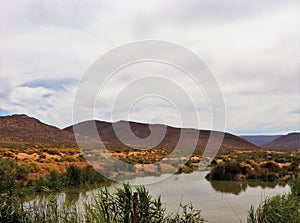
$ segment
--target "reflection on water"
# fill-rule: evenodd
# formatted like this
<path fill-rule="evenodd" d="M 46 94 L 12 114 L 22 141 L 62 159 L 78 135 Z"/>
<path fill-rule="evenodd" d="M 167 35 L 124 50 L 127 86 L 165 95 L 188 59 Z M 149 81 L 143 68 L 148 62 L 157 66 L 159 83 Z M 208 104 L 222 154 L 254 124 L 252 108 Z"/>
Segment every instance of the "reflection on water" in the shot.
<path fill-rule="evenodd" d="M 220 192 L 227 193 L 231 193 L 236 195 L 240 194 L 241 191 L 245 191 L 247 187 L 247 183 L 243 182 L 229 181 L 228 182 L 224 181 L 210 181 L 210 184 L 215 191 Z"/>
<path fill-rule="evenodd" d="M 209 181 L 209 182 L 213 189 L 217 192 L 229 193 L 233 194 L 238 195 L 242 192 L 244 192 L 246 191 L 248 187 L 260 187 L 264 189 L 265 188 L 274 188 L 279 184 L 275 182 L 255 182 L 237 181 Z M 282 186 L 285 186 L 285 184 L 282 184 Z"/>
<path fill-rule="evenodd" d="M 166 178 L 166 176 L 154 177 L 135 178 L 128 182 L 134 185 L 145 184 L 150 193 L 154 197 L 161 196 L 168 212 L 176 212 L 180 204 L 192 203 L 195 208 L 200 209 L 203 216 L 209 222 L 221 222 L 225 223 L 240 222 L 246 222 L 247 213 L 251 205 L 257 206 L 266 196 L 271 196 L 288 192 L 290 189 L 288 185 L 278 185 L 274 183 L 248 182 L 228 181 L 208 181 L 204 178 L 207 172 L 192 172 L 194 173 L 176 175 Z M 76 204 L 79 209 L 83 209 L 83 202 L 91 202 L 91 195 L 97 193 L 97 189 L 88 187 L 81 188 L 60 193 L 58 197 L 59 203 L 66 202 L 71 202 Z M 37 195 L 34 199 L 39 199 L 47 196 L 43 195 Z M 114 191 L 114 187 L 119 185 L 113 185 L 108 188 Z M 158 183 L 149 184 L 150 181 Z"/>

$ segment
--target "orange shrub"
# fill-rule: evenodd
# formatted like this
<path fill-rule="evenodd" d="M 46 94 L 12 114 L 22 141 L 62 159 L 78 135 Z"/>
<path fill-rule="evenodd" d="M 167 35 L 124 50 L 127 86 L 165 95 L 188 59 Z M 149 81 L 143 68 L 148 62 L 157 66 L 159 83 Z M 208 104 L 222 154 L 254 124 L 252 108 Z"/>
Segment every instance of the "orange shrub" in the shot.
<path fill-rule="evenodd" d="M 29 160 L 31 159 L 27 160 L 21 165 L 23 166 L 29 169 L 30 169 L 30 171 L 34 173 L 39 171 L 40 169 L 40 165 L 36 162 L 33 160 Z"/>

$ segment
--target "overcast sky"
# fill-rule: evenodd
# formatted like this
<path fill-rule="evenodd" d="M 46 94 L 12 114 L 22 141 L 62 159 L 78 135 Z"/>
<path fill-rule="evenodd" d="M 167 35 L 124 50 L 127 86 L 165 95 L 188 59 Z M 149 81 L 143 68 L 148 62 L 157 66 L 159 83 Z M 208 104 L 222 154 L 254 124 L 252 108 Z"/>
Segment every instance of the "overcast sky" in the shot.
<path fill-rule="evenodd" d="M 212 70 L 222 90 L 226 108 L 226 123 L 225 130 L 237 134 L 269 134 L 286 133 L 300 130 L 300 43 L 300 8 L 298 0 L 250 0 L 186 0 L 159 0 L 143 1 L 137 0 L 115 1 L 81 1 L 77 0 L 67 1 L 7 1 L 1 0 L 0 15 L 1 28 L 0 45 L 0 115 L 23 113 L 37 118 L 44 122 L 62 127 L 72 124 L 72 110 L 76 89 L 82 76 L 97 58 L 115 47 L 134 41 L 149 39 L 169 41 L 180 45 L 197 54 Z M 161 118 L 165 124 L 180 125 L 173 110 L 162 101 L 149 98 L 140 102 L 129 116 L 132 120 L 144 122 L 157 121 Z M 198 96 L 203 109 L 192 111 L 188 108 L 183 109 L 182 116 L 189 116 L 188 112 L 196 112 L 203 119 L 198 123 L 191 123 L 184 127 L 210 128 L 211 121 L 209 105 L 201 95 Z M 96 116 L 100 119 L 111 121 L 110 109 L 105 107 L 100 100 Z M 109 91 L 116 92 L 122 85 L 122 79 L 110 84 Z M 126 114 L 120 113 L 113 121 L 127 118 Z M 181 81 L 183 89 L 190 89 L 188 82 Z M 111 96 L 107 90 L 107 100 Z"/>

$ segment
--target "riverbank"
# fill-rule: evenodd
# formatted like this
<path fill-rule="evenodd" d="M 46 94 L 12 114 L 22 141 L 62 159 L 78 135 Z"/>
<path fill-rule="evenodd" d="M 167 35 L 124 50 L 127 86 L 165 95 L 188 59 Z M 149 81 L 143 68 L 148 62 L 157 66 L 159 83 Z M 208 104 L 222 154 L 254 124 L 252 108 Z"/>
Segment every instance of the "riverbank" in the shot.
<path fill-rule="evenodd" d="M 263 161 L 259 163 L 253 161 L 246 161 L 239 163 L 235 160 L 227 160 L 214 164 L 209 174 L 205 175 L 208 180 L 225 180 L 230 181 L 234 180 L 241 181 L 252 181 L 275 182 L 288 182 L 298 176 L 300 169 L 298 163 L 294 162 L 285 164 L 286 165 L 280 165 L 273 160 L 267 161 Z"/>
<path fill-rule="evenodd" d="M 191 203 L 195 210 L 201 210 L 201 214 L 205 220 L 211 223 L 218 222 L 229 223 L 242 221 L 246 222 L 248 211 L 252 205 L 257 206 L 266 197 L 271 197 L 277 194 L 289 193 L 290 189 L 289 185 L 278 185 L 274 183 L 251 182 L 249 185 L 245 182 L 233 181 L 207 181 L 204 177 L 208 172 L 202 172 L 196 171 L 189 174 L 171 175 L 165 174 L 158 177 L 139 177 L 128 181 L 132 185 L 146 184 L 145 187 L 154 198 L 158 198 L 161 194 L 161 200 L 164 208 L 166 208 L 166 215 L 177 212 L 180 203 L 185 204 Z M 34 200 L 26 201 L 32 204 L 36 203 L 41 205 L 43 201 L 48 202 L 50 197 L 53 201 L 55 197 L 58 205 L 63 204 L 64 206 L 68 204 L 76 205 L 77 209 L 84 211 L 84 202 L 91 202 L 93 197 L 97 195 L 99 188 L 84 188 L 81 192 L 77 190 L 60 193 L 55 195 L 43 194 L 37 194 Z M 115 191 L 115 187 L 122 187 L 122 184 L 114 184 L 108 188 L 110 192 Z"/>

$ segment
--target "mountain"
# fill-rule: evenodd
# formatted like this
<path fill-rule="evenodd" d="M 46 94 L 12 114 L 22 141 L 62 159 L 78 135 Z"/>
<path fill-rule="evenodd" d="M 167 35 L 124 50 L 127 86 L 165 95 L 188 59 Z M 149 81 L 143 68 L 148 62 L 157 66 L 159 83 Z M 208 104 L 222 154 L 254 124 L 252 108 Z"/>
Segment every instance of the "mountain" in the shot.
<path fill-rule="evenodd" d="M 200 148 L 205 148 L 211 133 L 221 136 L 223 132 L 215 132 L 208 130 L 203 130 L 179 128 L 158 124 L 147 124 L 124 121 L 113 123 L 101 121 L 85 121 L 72 126 L 70 126 L 62 130 L 54 126 L 43 123 L 35 118 L 23 114 L 21 115 L 0 116 L 0 141 L 23 142 L 35 142 L 59 144 L 74 144 L 76 143 L 73 131 L 73 127 L 79 130 L 75 132 L 79 134 L 79 138 L 89 142 L 94 142 L 99 133 L 103 142 L 120 146 L 124 145 L 116 134 L 113 128 L 121 130 L 121 135 L 126 135 L 127 133 L 132 131 L 136 138 L 129 135 L 125 137 L 126 142 L 130 141 L 129 145 L 148 147 L 153 142 L 148 140 L 149 144 L 145 143 L 142 139 L 148 137 L 152 131 L 159 138 L 161 142 L 158 146 L 174 147 L 176 146 L 180 137 L 181 146 L 189 146 L 193 145 L 192 141 L 196 138 L 196 145 Z M 225 133 L 221 148 L 224 149 L 258 149 L 259 147 L 239 137 L 229 133 Z M 96 124 L 97 131 L 96 133 L 92 131 L 92 126 Z M 131 131 L 126 131 L 126 126 L 130 127 Z"/>
<path fill-rule="evenodd" d="M 75 143 L 75 139 L 73 134 L 67 131 L 60 130 L 59 128 L 43 123 L 37 119 L 32 117 L 28 117 L 27 115 L 22 114 L 20 115 L 0 116 L 0 141 L 28 142 L 54 143 L 55 144 L 64 144 Z"/>
<path fill-rule="evenodd" d="M 299 150 L 300 148 L 300 132 L 296 132 L 294 133 L 290 133 L 286 135 L 280 137 L 270 142 L 263 145 L 262 146 L 263 148 L 276 149 L 292 149 Z"/>
<path fill-rule="evenodd" d="M 272 141 L 281 136 L 283 135 L 241 135 L 238 137 L 240 137 L 258 146 L 261 146 Z"/>
<path fill-rule="evenodd" d="M 147 124 L 132 122 L 125 121 L 121 121 L 113 123 L 101 121 L 95 121 L 91 120 L 82 122 L 81 122 L 73 126 L 66 127 L 64 130 L 71 132 L 73 132 L 73 128 L 77 128 L 75 132 L 82 136 L 93 137 L 93 138 L 98 137 L 97 132 L 92 131 L 94 125 L 95 126 L 100 136 L 102 141 L 106 143 L 111 143 L 117 145 L 122 145 L 122 143 L 115 133 L 114 128 L 120 129 L 121 133 L 125 135 L 124 128 L 129 125 L 131 130 L 136 137 L 142 138 L 146 138 L 151 134 L 150 129 L 152 129 L 153 133 L 160 132 L 166 129 L 166 133 L 165 133 L 159 146 L 175 147 L 177 144 L 181 133 L 184 133 L 182 138 L 180 140 L 183 146 L 191 146 L 196 134 L 197 147 L 204 148 L 208 141 L 209 137 L 212 132 L 221 136 L 222 132 L 215 132 L 208 130 L 185 129 L 177 128 L 160 124 Z M 225 133 L 223 142 L 221 146 L 222 149 L 260 149 L 257 146 L 237 136 L 233 135 L 229 133 Z M 140 146 L 147 146 L 146 144 L 141 145 L 139 140 L 131 140 L 130 136 L 124 137 L 131 143 L 126 143 L 128 144 Z"/>

